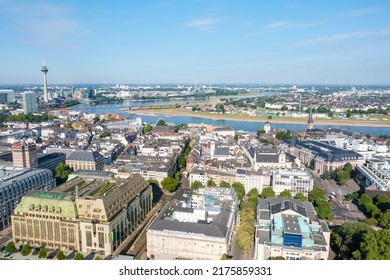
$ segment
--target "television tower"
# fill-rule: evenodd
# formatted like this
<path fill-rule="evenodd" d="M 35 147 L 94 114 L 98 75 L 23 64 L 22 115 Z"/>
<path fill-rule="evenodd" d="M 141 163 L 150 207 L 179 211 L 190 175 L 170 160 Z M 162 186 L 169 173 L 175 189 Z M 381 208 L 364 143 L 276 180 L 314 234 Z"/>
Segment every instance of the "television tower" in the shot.
<path fill-rule="evenodd" d="M 47 79 L 46 75 L 48 71 L 48 69 L 45 64 L 45 62 L 43 59 L 43 65 L 41 70 L 43 74 L 44 84 L 44 103 L 47 104 L 48 104 L 49 100 L 48 100 L 47 83 Z"/>

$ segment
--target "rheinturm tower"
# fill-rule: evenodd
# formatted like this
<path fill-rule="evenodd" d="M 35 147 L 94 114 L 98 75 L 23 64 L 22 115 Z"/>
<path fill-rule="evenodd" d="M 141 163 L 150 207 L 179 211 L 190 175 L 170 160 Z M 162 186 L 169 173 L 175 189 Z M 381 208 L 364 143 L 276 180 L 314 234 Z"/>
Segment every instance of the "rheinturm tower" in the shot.
<path fill-rule="evenodd" d="M 307 125 L 307 129 L 310 130 L 314 128 L 314 124 L 313 117 L 311 109 L 309 111 L 309 115 Z"/>
<path fill-rule="evenodd" d="M 43 61 L 43 65 L 41 70 L 43 74 L 44 84 L 44 100 L 45 104 L 47 104 L 49 100 L 48 99 L 47 83 L 47 79 L 46 75 L 48 71 L 48 69 L 45 64 L 45 61 Z"/>

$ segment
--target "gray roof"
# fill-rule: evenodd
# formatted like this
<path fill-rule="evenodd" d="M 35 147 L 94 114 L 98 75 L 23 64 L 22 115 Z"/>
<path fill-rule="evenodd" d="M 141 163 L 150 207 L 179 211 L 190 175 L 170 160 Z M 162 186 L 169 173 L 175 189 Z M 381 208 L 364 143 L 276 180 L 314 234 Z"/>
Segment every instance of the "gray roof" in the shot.
<path fill-rule="evenodd" d="M 229 154 L 229 148 L 225 147 L 217 147 L 216 149 L 215 147 L 214 155 L 221 155 L 228 156 Z"/>
<path fill-rule="evenodd" d="M 279 157 L 276 153 L 275 155 L 271 154 L 257 154 L 256 157 L 256 162 L 263 162 L 274 163 L 278 163 L 279 161 Z"/>
<path fill-rule="evenodd" d="M 292 210 L 306 217 L 307 217 L 307 214 L 305 208 L 291 201 L 286 200 L 286 201 L 281 202 L 276 204 L 271 205 L 271 210 L 272 214 L 278 213 L 287 210 Z"/>
<path fill-rule="evenodd" d="M 298 221 L 298 217 L 295 215 L 282 215 L 283 219 L 283 227 L 286 234 L 293 234 L 300 235 L 301 233 L 300 227 Z"/>
<path fill-rule="evenodd" d="M 78 150 L 73 152 L 72 152 L 68 158 L 68 160 L 86 161 L 91 162 L 98 162 L 102 160 L 104 160 L 104 158 L 100 153 L 96 151 L 84 150 Z"/>

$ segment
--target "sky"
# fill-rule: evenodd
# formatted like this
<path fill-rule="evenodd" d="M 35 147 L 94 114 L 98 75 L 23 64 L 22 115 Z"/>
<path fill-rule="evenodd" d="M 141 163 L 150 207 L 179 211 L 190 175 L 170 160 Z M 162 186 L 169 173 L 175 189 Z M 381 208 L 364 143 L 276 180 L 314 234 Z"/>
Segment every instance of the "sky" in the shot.
<path fill-rule="evenodd" d="M 197 0 L 93 1 L 0 0 L 0 84 L 14 84 L 43 83 L 41 69 L 44 58 L 49 71 L 47 75 L 48 84 L 106 83 L 113 84 L 197 83 L 202 84 L 226 84 L 247 83 L 263 85 L 282 84 L 308 85 L 312 84 L 331 85 L 390 85 L 390 0 L 368 1 L 357 0 L 345 1 L 334 0 L 320 1 Z"/>

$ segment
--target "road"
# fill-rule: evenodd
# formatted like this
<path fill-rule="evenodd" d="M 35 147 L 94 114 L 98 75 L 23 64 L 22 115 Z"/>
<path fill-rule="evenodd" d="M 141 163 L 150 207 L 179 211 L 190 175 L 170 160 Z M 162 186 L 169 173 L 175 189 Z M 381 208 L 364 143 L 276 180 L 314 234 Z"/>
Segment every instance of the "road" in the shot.
<path fill-rule="evenodd" d="M 337 185 L 337 183 L 333 181 L 325 180 L 321 179 L 317 174 L 313 174 L 314 184 L 322 188 L 327 192 L 326 196 L 329 197 L 333 192 L 336 196 L 337 201 L 332 203 L 332 210 L 335 221 L 357 221 L 361 219 L 364 219 L 364 215 L 358 209 L 356 205 L 350 202 L 344 201 L 345 195 L 355 192 L 359 190 L 359 186 L 351 179 L 346 186 L 342 185 Z"/>

